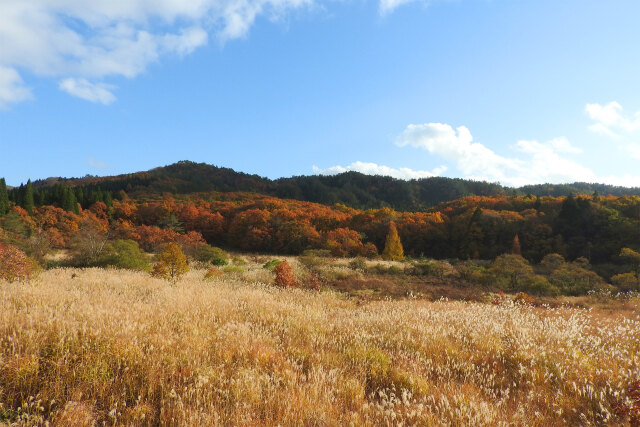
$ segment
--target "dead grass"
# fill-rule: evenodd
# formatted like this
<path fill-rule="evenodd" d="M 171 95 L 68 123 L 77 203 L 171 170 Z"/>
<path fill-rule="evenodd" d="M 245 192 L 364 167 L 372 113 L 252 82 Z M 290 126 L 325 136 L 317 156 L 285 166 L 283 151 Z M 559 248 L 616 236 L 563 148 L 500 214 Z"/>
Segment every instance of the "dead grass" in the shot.
<path fill-rule="evenodd" d="M 27 285 L 0 283 L 0 423 L 20 425 L 178 425 L 532 425 L 630 425 L 638 420 L 637 381 L 640 377 L 640 319 L 637 308 L 615 313 L 567 307 L 539 308 L 505 302 L 497 305 L 458 301 L 407 299 L 360 304 L 337 293 L 279 289 L 244 279 L 264 279 L 263 273 L 249 264 L 241 275 L 225 275 L 220 280 L 203 281 L 204 271 L 192 271 L 176 285 L 136 272 L 94 269 L 56 269 L 45 272 L 38 282 Z"/>

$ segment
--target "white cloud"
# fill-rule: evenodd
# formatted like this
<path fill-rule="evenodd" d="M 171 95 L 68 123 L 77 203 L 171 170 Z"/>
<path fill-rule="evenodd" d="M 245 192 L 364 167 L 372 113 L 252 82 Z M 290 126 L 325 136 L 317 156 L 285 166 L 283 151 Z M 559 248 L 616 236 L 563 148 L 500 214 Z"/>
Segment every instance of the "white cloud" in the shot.
<path fill-rule="evenodd" d="M 567 147 L 562 144 L 560 151 L 557 147 L 557 143 L 558 139 L 543 143 L 535 141 L 518 141 L 516 145 L 517 150 L 530 156 L 528 159 L 520 160 L 521 168 L 515 171 L 516 173 L 509 179 L 517 186 L 528 184 L 551 182 L 549 183 L 584 182 L 594 182 L 598 180 L 596 174 L 589 169 L 572 160 L 562 157 L 560 153 L 567 153 L 566 149 L 572 146 Z M 574 154 L 577 151 L 567 151 Z"/>
<path fill-rule="evenodd" d="M 148 66 L 165 55 L 186 55 L 207 43 L 210 32 L 223 42 L 246 35 L 256 18 L 262 14 L 275 21 L 291 10 L 311 5 L 315 0 L 132 0 L 123 1 L 103 0 L 32 0 L 12 1 L 0 0 L 0 101 L 5 105 L 28 98 L 28 92 L 22 85 L 18 72 L 61 79 L 60 88 L 84 99 L 95 100 L 98 91 L 97 102 L 113 101 L 113 94 L 105 96 L 103 80 L 119 76 L 132 78 L 145 71 Z M 77 90 L 78 82 L 83 82 L 83 90 Z"/>
<path fill-rule="evenodd" d="M 420 170 L 413 170 L 409 168 L 398 168 L 398 169 L 372 163 L 357 161 L 345 167 L 341 166 L 335 166 L 324 169 L 313 166 L 314 173 L 318 174 L 329 175 L 342 173 L 350 171 L 354 171 L 369 175 L 374 175 L 389 176 L 400 179 L 409 180 L 437 176 L 445 172 L 447 168 L 443 166 L 437 168 L 432 171 Z"/>
<path fill-rule="evenodd" d="M 584 152 L 581 148 L 573 146 L 567 138 L 563 137 L 560 137 L 552 139 L 547 143 L 552 146 L 556 152 L 563 153 L 571 153 L 578 154 Z"/>
<path fill-rule="evenodd" d="M 620 137 L 640 130 L 640 112 L 637 112 L 630 116 L 624 116 L 623 107 L 617 102 L 613 101 L 605 105 L 597 104 L 587 104 L 585 108 L 586 113 L 595 123 L 588 127 L 591 131 L 614 137 Z"/>
<path fill-rule="evenodd" d="M 476 179 L 486 179 L 492 181 L 506 182 L 508 178 L 508 171 L 517 170 L 520 166 L 518 161 L 500 156 L 483 145 L 474 142 L 470 130 L 463 125 L 454 130 L 449 124 L 435 123 L 410 124 L 396 140 L 398 146 L 410 146 L 425 149 L 431 153 L 436 154 L 449 161 L 455 162 L 457 167 L 465 176 Z"/>
<path fill-rule="evenodd" d="M 536 141 L 518 141 L 514 149 L 525 156 L 506 157 L 496 153 L 482 144 L 475 142 L 468 128 L 462 126 L 455 129 L 447 124 L 435 123 L 409 125 L 396 141 L 397 146 L 410 146 L 424 149 L 449 161 L 453 162 L 465 178 L 495 182 L 513 186 L 519 186 L 536 183 L 553 182 L 595 181 L 597 177 L 592 171 L 576 162 L 562 155 L 580 153 L 580 149 L 574 146 L 565 138 L 557 138 L 544 143 Z"/>
<path fill-rule="evenodd" d="M 80 79 L 69 78 L 62 80 L 59 84 L 59 88 L 68 93 L 79 98 L 92 102 L 101 103 L 105 105 L 108 105 L 115 101 L 116 98 L 110 90 L 113 89 L 113 86 L 104 84 L 96 83 L 98 84 L 91 83 L 85 79 Z"/>
<path fill-rule="evenodd" d="M 625 114 L 622 106 L 617 102 L 613 101 L 605 105 L 597 104 L 587 104 L 585 110 L 588 115 L 595 123 L 589 126 L 589 130 L 612 138 L 619 142 L 619 148 L 625 151 L 634 159 L 640 159 L 640 143 L 636 142 L 640 136 L 640 112 L 636 112 L 632 114 Z"/>
<path fill-rule="evenodd" d="M 6 67 L 0 66 L 0 109 L 6 109 L 10 104 L 19 102 L 30 99 L 32 96 L 30 90 L 24 86 L 22 79 L 16 70 Z"/>

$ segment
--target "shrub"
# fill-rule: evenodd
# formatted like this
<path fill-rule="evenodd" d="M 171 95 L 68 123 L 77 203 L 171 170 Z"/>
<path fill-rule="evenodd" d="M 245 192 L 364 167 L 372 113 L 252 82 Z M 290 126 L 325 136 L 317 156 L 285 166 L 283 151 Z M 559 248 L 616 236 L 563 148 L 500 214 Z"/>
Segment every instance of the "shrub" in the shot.
<path fill-rule="evenodd" d="M 365 260 L 360 257 L 358 257 L 353 260 L 349 262 L 349 268 L 356 270 L 365 270 L 367 265 Z"/>
<path fill-rule="evenodd" d="M 246 266 L 248 263 L 243 257 L 239 256 L 233 256 L 232 259 L 232 263 L 237 266 Z"/>
<path fill-rule="evenodd" d="M 97 263 L 103 266 L 112 266 L 120 268 L 139 270 L 145 270 L 149 269 L 149 264 L 144 254 L 140 249 L 136 241 L 130 240 L 116 240 L 107 244 Z"/>
<path fill-rule="evenodd" d="M 471 261 L 465 261 L 456 265 L 455 268 L 461 278 L 469 282 L 482 284 L 487 282 L 488 276 L 489 276 L 487 268 L 481 265 L 478 265 L 477 262 Z"/>
<path fill-rule="evenodd" d="M 456 275 L 457 271 L 450 263 L 446 261 L 428 260 L 424 260 L 413 263 L 409 271 L 411 275 L 426 276 L 435 276 L 441 278 L 452 275 Z"/>
<path fill-rule="evenodd" d="M 497 257 L 491 265 L 490 270 L 497 286 L 506 290 L 516 290 L 524 288 L 525 284 L 533 277 L 533 270 L 526 259 L 521 256 L 512 254 L 505 254 Z"/>
<path fill-rule="evenodd" d="M 526 282 L 524 289 L 529 293 L 535 295 L 539 295 L 556 296 L 560 294 L 560 292 L 558 288 L 552 284 L 544 277 L 539 275 L 535 275 Z"/>
<path fill-rule="evenodd" d="M 566 262 L 563 256 L 559 254 L 555 253 L 551 253 L 544 256 L 540 263 L 540 267 L 545 273 L 550 274 L 554 271 L 564 266 Z"/>
<path fill-rule="evenodd" d="M 307 288 L 313 289 L 314 290 L 319 291 L 321 287 L 321 279 L 319 273 L 316 271 L 311 271 L 307 282 Z"/>
<path fill-rule="evenodd" d="M 267 262 L 263 265 L 263 268 L 268 270 L 270 271 L 274 271 L 277 266 L 281 263 L 282 263 L 282 260 L 274 259 Z"/>
<path fill-rule="evenodd" d="M 413 275 L 424 276 L 433 275 L 435 270 L 435 263 L 432 261 L 425 260 L 413 263 L 408 272 Z"/>
<path fill-rule="evenodd" d="M 581 265 L 573 264 L 567 264 L 563 267 L 556 270 L 550 276 L 550 282 L 559 289 L 562 294 L 569 295 L 580 295 L 585 294 L 589 291 L 603 287 L 605 284 L 603 279 L 594 272 L 580 266 Z"/>
<path fill-rule="evenodd" d="M 317 256 L 312 254 L 305 254 L 307 255 L 302 255 L 298 257 L 298 262 L 310 269 L 316 268 L 325 265 L 329 263 L 329 258 Z"/>
<path fill-rule="evenodd" d="M 168 243 L 164 251 L 158 256 L 158 262 L 154 265 L 152 273 L 153 276 L 168 280 L 174 283 L 178 281 L 182 275 L 188 271 L 189 269 L 186 258 L 179 245 L 175 243 Z"/>
<path fill-rule="evenodd" d="M 640 290 L 640 281 L 637 275 L 633 272 L 624 273 L 615 275 L 611 278 L 612 284 L 616 286 L 619 290 L 623 291 L 627 291 Z"/>
<path fill-rule="evenodd" d="M 232 274 L 237 273 L 243 273 L 244 271 L 245 270 L 241 267 L 236 265 L 230 265 L 223 267 L 222 270 L 224 273 L 228 273 Z"/>
<path fill-rule="evenodd" d="M 28 281 L 35 277 L 39 271 L 39 267 L 36 261 L 31 259 L 21 250 L 14 246 L 0 243 L 0 279 L 10 282 L 17 281 Z"/>
<path fill-rule="evenodd" d="M 276 276 L 275 281 L 275 285 L 286 288 L 291 287 L 299 287 L 299 284 L 294 274 L 293 269 L 285 259 L 280 264 L 275 267 L 275 272 Z"/>
<path fill-rule="evenodd" d="M 200 262 L 206 263 L 210 263 L 216 266 L 223 266 L 228 264 L 229 254 L 225 251 L 217 247 L 212 246 L 207 244 L 203 244 L 196 247 L 194 255 L 194 259 Z"/>

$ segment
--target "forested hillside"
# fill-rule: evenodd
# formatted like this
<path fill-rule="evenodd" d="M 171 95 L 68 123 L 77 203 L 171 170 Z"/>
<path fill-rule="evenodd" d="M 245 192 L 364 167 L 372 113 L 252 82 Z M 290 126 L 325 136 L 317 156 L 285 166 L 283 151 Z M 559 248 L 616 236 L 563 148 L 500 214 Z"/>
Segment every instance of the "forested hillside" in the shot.
<path fill-rule="evenodd" d="M 353 172 L 331 175 L 299 176 L 274 180 L 201 163 L 182 161 L 177 163 L 143 172 L 108 177 L 52 178 L 33 182 L 29 190 L 26 185 L 11 189 L 8 196 L 15 204 L 24 205 L 26 190 L 33 192 L 34 206 L 56 204 L 71 207 L 77 200 L 84 209 L 99 200 L 108 203 L 108 199 L 128 196 L 137 199 L 156 197 L 164 193 L 179 194 L 214 191 L 221 192 L 249 192 L 290 199 L 333 205 L 337 203 L 360 209 L 367 209 L 387 207 L 403 211 L 422 211 L 433 207 L 440 203 L 470 196 L 522 196 L 526 195 L 559 197 L 578 194 L 623 195 L 640 195 L 640 188 L 629 188 L 587 183 L 531 185 L 519 188 L 504 187 L 499 184 L 455 178 L 437 177 L 406 181 L 385 176 L 374 176 Z M 72 188 L 72 194 L 68 194 L 64 187 Z"/>

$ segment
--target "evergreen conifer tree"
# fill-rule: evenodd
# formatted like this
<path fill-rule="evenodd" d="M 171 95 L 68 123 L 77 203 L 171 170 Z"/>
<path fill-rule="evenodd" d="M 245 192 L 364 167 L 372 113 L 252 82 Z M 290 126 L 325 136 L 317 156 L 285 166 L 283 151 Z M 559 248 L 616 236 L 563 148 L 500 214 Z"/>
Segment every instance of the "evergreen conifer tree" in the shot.
<path fill-rule="evenodd" d="M 64 191 L 62 199 L 62 208 L 67 211 L 73 212 L 77 214 L 79 213 L 77 200 L 73 190 L 68 187 L 64 187 Z"/>
<path fill-rule="evenodd" d="M 112 197 L 110 192 L 108 190 L 104 195 L 104 203 L 108 206 L 106 207 L 111 207 L 112 205 Z"/>
<path fill-rule="evenodd" d="M 22 206 L 30 215 L 33 214 L 33 210 L 35 206 L 34 199 L 34 193 L 32 184 L 30 180 L 28 180 L 27 184 L 24 188 L 24 193 L 22 202 Z"/>
<path fill-rule="evenodd" d="M 2 216 L 6 214 L 9 210 L 9 198 L 7 190 L 6 183 L 4 178 L 0 178 L 0 216 Z"/>

